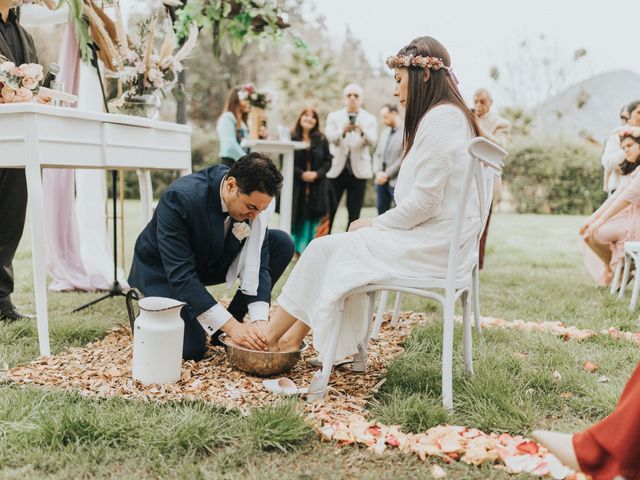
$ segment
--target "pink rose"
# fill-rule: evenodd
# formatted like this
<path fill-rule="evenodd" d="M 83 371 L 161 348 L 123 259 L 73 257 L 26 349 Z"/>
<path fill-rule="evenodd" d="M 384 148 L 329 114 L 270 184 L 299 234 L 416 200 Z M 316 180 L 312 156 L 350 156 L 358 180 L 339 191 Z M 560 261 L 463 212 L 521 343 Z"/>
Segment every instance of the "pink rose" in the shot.
<path fill-rule="evenodd" d="M 27 88 L 21 87 L 16 90 L 16 96 L 14 100 L 14 102 L 18 103 L 19 102 L 26 102 L 30 101 L 33 97 L 33 92 Z"/>
<path fill-rule="evenodd" d="M 10 87 L 6 85 L 5 85 L 0 92 L 0 93 L 7 103 L 12 103 L 16 95 L 16 92 Z"/>
<path fill-rule="evenodd" d="M 24 76 L 24 73 L 21 68 L 15 66 L 9 70 L 9 73 L 14 76 Z"/>
<path fill-rule="evenodd" d="M 22 81 L 22 86 L 30 90 L 34 90 L 38 85 L 39 83 L 35 78 L 31 77 L 27 76 L 29 77 L 24 77 Z"/>
<path fill-rule="evenodd" d="M 29 64 L 23 64 L 19 67 L 24 74 L 24 76 L 33 78 L 37 80 L 43 80 L 43 67 L 38 64 L 31 63 Z"/>

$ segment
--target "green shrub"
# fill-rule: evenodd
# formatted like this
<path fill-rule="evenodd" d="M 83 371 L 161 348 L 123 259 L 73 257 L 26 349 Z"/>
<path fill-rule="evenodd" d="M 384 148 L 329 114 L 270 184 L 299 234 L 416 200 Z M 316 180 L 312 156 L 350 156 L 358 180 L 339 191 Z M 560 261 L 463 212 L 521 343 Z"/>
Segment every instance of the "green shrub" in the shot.
<path fill-rule="evenodd" d="M 510 155 L 506 162 L 503 174 L 503 180 L 513 197 L 513 204 L 518 213 L 588 214 L 595 210 L 606 198 L 606 193 L 602 190 L 603 180 L 603 173 L 600 161 L 600 151 L 597 147 L 565 141 L 560 139 L 552 140 L 544 138 L 529 138 L 525 140 L 516 141 L 510 149 Z"/>

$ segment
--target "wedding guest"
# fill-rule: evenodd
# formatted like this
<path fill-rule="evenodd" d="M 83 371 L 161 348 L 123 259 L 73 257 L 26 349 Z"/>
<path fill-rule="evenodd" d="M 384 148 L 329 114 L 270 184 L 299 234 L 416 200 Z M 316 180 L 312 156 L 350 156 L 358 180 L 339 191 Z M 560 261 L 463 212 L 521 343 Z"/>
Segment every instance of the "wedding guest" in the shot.
<path fill-rule="evenodd" d="M 186 303 L 181 312 L 185 325 L 183 351 L 183 359 L 200 360 L 205 356 L 207 334 L 216 338 L 219 331 L 225 332 L 231 340 L 242 346 L 256 349 L 267 348 L 264 337 L 257 321 L 267 321 L 271 291 L 293 256 L 293 244 L 288 234 L 279 230 L 267 229 L 274 198 L 279 192 L 283 181 L 282 176 L 272 161 L 255 151 L 238 159 L 230 169 L 223 165 L 214 166 L 176 180 L 163 193 L 151 221 L 137 239 L 129 279 L 130 285 L 140 290 L 144 296 L 162 296 L 176 299 Z M 240 286 L 227 309 L 218 303 L 205 286 L 227 283 L 231 286 L 239 275 Z M 251 323 L 241 323 L 248 311 Z"/>
<path fill-rule="evenodd" d="M 611 281 L 616 264 L 624 259 L 624 241 L 640 241 L 640 178 L 638 166 L 640 165 L 640 127 L 634 127 L 620 132 L 621 144 L 625 157 L 620 167 L 623 176 L 616 192 L 607 199 L 587 220 L 580 228 L 579 248 L 584 255 L 585 265 L 598 286 L 606 286 Z"/>
<path fill-rule="evenodd" d="M 620 131 L 628 127 L 640 126 L 640 101 L 636 101 L 621 108 L 620 117 L 622 125 L 611 132 L 607 138 L 601 159 L 604 170 L 604 190 L 610 195 L 617 189 L 622 178 L 622 174 L 620 170 L 620 165 L 624 160 L 624 153 L 620 145 Z"/>
<path fill-rule="evenodd" d="M 403 122 L 396 105 L 388 104 L 382 107 L 380 111 L 380 116 L 382 121 L 385 126 L 380 135 L 373 159 L 373 166 L 375 174 L 374 182 L 376 187 L 377 209 L 379 214 L 385 213 L 391 206 L 393 199 L 394 188 L 402 160 L 403 150 Z"/>
<path fill-rule="evenodd" d="M 367 180 L 373 176 L 370 151 L 370 147 L 375 144 L 377 133 L 377 126 L 375 117 L 362 108 L 363 98 L 363 90 L 361 86 L 353 83 L 346 86 L 343 92 L 344 108 L 329 114 L 327 119 L 326 136 L 332 147 L 333 160 L 331 168 L 327 174 L 334 193 L 336 203 L 330 214 L 330 222 L 332 226 L 338 204 L 346 190 L 346 199 L 348 214 L 348 225 L 358 219 L 363 205 Z"/>
<path fill-rule="evenodd" d="M 479 126 L 484 137 L 495 143 L 505 149 L 510 134 L 511 123 L 491 110 L 493 104 L 493 100 L 490 93 L 487 89 L 481 88 L 474 93 L 474 112 Z"/>
<path fill-rule="evenodd" d="M 248 96 L 243 87 L 233 87 L 229 93 L 225 105 L 223 114 L 219 118 L 216 127 L 220 146 L 219 155 L 221 164 L 231 167 L 235 161 L 246 154 L 246 152 L 241 145 L 242 140 L 248 137 L 249 131 L 247 125 L 250 106 Z"/>
<path fill-rule="evenodd" d="M 640 440 L 640 364 L 635 369 L 623 391 L 615 410 L 607 417 L 582 432 L 571 434 L 547 431 L 534 431 L 531 436 L 543 445 L 565 465 L 590 476 L 592 480 L 632 480 L 640 478 L 640 455 L 637 454 Z"/>
<path fill-rule="evenodd" d="M 359 219 L 351 224 L 348 232 L 322 237 L 312 241 L 293 269 L 278 299 L 278 307 L 267 325 L 265 334 L 271 347 L 286 350 L 298 348 L 302 339 L 312 328 L 314 348 L 318 351 L 320 361 L 326 359 L 327 352 L 335 346 L 336 358 L 343 358 L 358 352 L 358 345 L 364 341 L 369 323 L 366 317 L 366 294 L 352 296 L 342 304 L 342 299 L 349 292 L 370 283 L 390 278 L 446 275 L 449 245 L 454 229 L 454 220 L 463 190 L 465 173 L 473 160 L 467 150 L 468 143 L 480 133 L 474 117 L 460 94 L 447 50 L 433 37 L 419 37 L 387 60 L 387 65 L 393 69 L 396 86 L 394 94 L 405 108 L 404 135 L 406 139 L 405 153 L 398 177 L 395 192 L 396 206 L 373 219 Z M 478 196 L 473 186 L 461 231 L 460 272 L 470 269 L 474 260 L 480 226 Z M 341 317 L 336 345 L 332 344 L 332 331 Z M 315 381 L 324 382 L 322 377 L 316 377 L 309 388 L 310 392 L 319 387 Z"/>
<path fill-rule="evenodd" d="M 331 166 L 331 155 L 328 142 L 321 130 L 319 116 L 314 108 L 309 107 L 304 109 L 300 114 L 292 132 L 292 140 L 305 142 L 306 148 L 294 152 L 294 176 L 292 224 L 292 235 L 295 247 L 295 252 L 299 255 L 319 232 L 317 231 L 322 219 L 327 217 L 330 203 L 326 174 Z"/>
<path fill-rule="evenodd" d="M 14 290 L 14 275 L 12 267 L 12 262 L 23 232 L 25 220 L 27 201 L 27 190 L 25 172 L 23 168 L 0 168 L 0 321 L 10 322 L 28 317 L 16 309 L 10 297 Z M 0 0 L 0 55 L 19 66 L 24 63 L 39 63 L 34 44 L 33 38 L 19 23 L 19 10 L 12 8 L 14 0 Z"/>
<path fill-rule="evenodd" d="M 476 119 L 484 137 L 495 143 L 505 149 L 509 137 L 511 126 L 510 122 L 491 111 L 493 100 L 489 91 L 481 87 L 474 94 L 474 112 Z M 486 244 L 490 222 L 493 205 L 497 204 L 500 200 L 501 186 L 501 177 L 497 177 L 494 182 L 493 196 L 493 200 L 485 228 L 480 241 L 479 250 L 479 269 L 483 268 Z"/>

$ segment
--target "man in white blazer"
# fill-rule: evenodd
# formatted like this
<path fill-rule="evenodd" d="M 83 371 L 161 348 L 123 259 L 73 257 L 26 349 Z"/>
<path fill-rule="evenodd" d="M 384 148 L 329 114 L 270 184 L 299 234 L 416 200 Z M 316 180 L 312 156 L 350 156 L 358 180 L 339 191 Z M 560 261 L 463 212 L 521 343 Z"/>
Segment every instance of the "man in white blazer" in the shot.
<path fill-rule="evenodd" d="M 361 108 L 363 99 L 363 88 L 356 84 L 350 84 L 345 87 L 343 94 L 345 108 L 328 114 L 325 134 L 330 143 L 333 156 L 331 169 L 327 173 L 335 198 L 334 205 L 330 214 L 331 226 L 338 206 L 345 191 L 347 195 L 348 225 L 358 219 L 364 200 L 367 180 L 373 177 L 370 147 L 375 144 L 377 133 L 376 117 Z"/>

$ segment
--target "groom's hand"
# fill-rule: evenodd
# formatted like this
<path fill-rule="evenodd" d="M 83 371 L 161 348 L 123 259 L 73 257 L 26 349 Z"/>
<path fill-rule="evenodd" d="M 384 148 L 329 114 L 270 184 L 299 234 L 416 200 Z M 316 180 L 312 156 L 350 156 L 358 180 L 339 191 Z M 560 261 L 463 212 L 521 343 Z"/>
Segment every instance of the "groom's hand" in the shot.
<path fill-rule="evenodd" d="M 268 351 L 268 346 L 266 338 L 258 325 L 245 323 L 241 323 L 234 319 L 232 319 L 221 328 L 229 337 L 233 341 L 239 345 L 251 349 Z"/>

